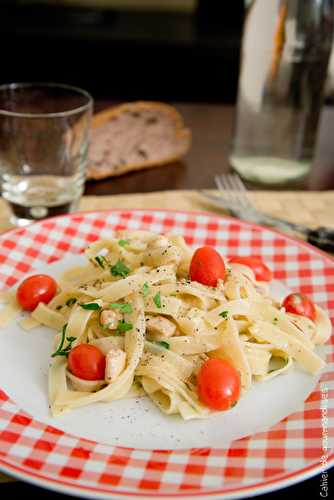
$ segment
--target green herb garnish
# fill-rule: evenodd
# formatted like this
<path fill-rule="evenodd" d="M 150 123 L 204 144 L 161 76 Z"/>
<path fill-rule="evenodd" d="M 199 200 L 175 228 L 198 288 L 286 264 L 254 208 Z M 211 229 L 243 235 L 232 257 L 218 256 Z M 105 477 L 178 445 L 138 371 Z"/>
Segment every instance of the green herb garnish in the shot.
<path fill-rule="evenodd" d="M 110 267 L 110 271 L 113 276 L 120 276 L 123 278 L 124 278 L 130 273 L 130 269 L 120 260 L 118 260 L 118 262 L 114 265 Z"/>
<path fill-rule="evenodd" d="M 122 239 L 121 238 L 118 242 L 118 244 L 122 247 L 124 247 L 130 243 L 130 240 Z"/>
<path fill-rule="evenodd" d="M 278 323 L 278 319 L 276 316 L 273 320 L 273 323 L 274 325 Z"/>
<path fill-rule="evenodd" d="M 142 293 L 145 298 L 149 293 L 149 290 L 150 288 L 147 282 L 145 282 L 143 286 Z"/>
<path fill-rule="evenodd" d="M 127 303 L 122 304 L 118 303 L 112 303 L 110 304 L 109 304 L 108 308 L 113 309 L 119 309 L 121 312 L 126 313 L 131 313 L 133 310 L 132 305 Z"/>
<path fill-rule="evenodd" d="M 79 304 L 83 309 L 88 310 L 100 310 L 101 308 L 102 307 L 98 304 L 93 302 L 94 303 L 81 303 Z"/>
<path fill-rule="evenodd" d="M 99 255 L 94 258 L 94 259 L 101 268 L 103 269 L 105 268 L 105 264 L 107 264 L 107 262 L 104 256 Z"/>
<path fill-rule="evenodd" d="M 231 408 L 235 407 L 237 405 L 238 401 L 238 400 L 234 402 L 230 407 Z"/>
<path fill-rule="evenodd" d="M 170 344 L 168 342 L 162 341 L 157 341 L 156 343 L 162 347 L 169 350 L 170 348 Z"/>
<path fill-rule="evenodd" d="M 227 319 L 228 315 L 228 311 L 224 310 L 226 311 L 221 311 L 223 312 L 219 313 L 219 317 L 220 315 L 223 319 Z"/>
<path fill-rule="evenodd" d="M 57 311 L 61 310 L 63 306 L 62 305 L 58 305 L 56 308 Z"/>
<path fill-rule="evenodd" d="M 68 356 L 68 354 L 72 347 L 72 343 L 76 340 L 76 337 L 65 337 L 66 333 L 67 325 L 68 324 L 64 324 L 62 331 L 62 334 L 60 342 L 55 352 L 51 354 L 51 357 L 60 356 Z M 65 338 L 68 342 L 67 346 L 64 349 L 63 345 L 64 347 Z"/>
<path fill-rule="evenodd" d="M 77 301 L 77 299 L 75 298 L 69 298 L 66 302 L 66 306 L 70 307 L 70 306 L 74 305 Z"/>
<path fill-rule="evenodd" d="M 161 308 L 161 296 L 159 291 L 153 298 L 153 300 L 157 308 Z"/>
<path fill-rule="evenodd" d="M 120 335 L 121 334 L 126 332 L 132 329 L 133 327 L 132 323 L 128 323 L 123 319 L 119 321 L 117 326 L 116 333 Z"/>

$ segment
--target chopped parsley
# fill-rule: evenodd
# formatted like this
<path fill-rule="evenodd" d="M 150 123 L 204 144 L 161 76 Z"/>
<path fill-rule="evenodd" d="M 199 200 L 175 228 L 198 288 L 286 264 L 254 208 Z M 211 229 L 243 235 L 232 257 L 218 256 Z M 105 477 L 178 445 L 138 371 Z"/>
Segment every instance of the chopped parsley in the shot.
<path fill-rule="evenodd" d="M 74 305 L 77 301 L 77 299 L 75 298 L 69 298 L 66 302 L 66 306 L 70 307 L 70 306 Z"/>
<path fill-rule="evenodd" d="M 142 293 L 145 298 L 149 293 L 149 290 L 150 288 L 147 282 L 145 282 L 142 289 Z"/>
<path fill-rule="evenodd" d="M 133 310 L 132 305 L 128 303 L 120 304 L 122 303 L 112 303 L 108 305 L 108 308 L 113 309 L 119 309 L 121 312 L 126 313 L 131 313 Z"/>
<path fill-rule="evenodd" d="M 276 317 L 273 319 L 273 324 L 276 325 L 277 324 L 279 319 Z"/>
<path fill-rule="evenodd" d="M 94 258 L 94 259 L 97 263 L 99 266 L 100 267 L 103 269 L 105 268 L 105 263 L 107 266 L 107 262 L 104 256 L 99 255 Z"/>
<path fill-rule="evenodd" d="M 157 341 L 156 343 L 162 347 L 169 350 L 170 348 L 170 344 L 168 342 L 162 341 Z"/>
<path fill-rule="evenodd" d="M 62 305 L 58 305 L 56 308 L 57 311 L 61 310 L 63 306 Z"/>
<path fill-rule="evenodd" d="M 90 303 L 81 303 L 79 304 L 83 309 L 88 310 L 100 310 L 101 308 L 102 307 L 98 304 L 94 302 Z"/>
<path fill-rule="evenodd" d="M 153 300 L 157 308 L 161 308 L 161 296 L 159 291 L 153 298 Z"/>
<path fill-rule="evenodd" d="M 76 340 L 76 337 L 71 336 L 66 338 L 66 334 L 67 324 L 65 324 L 62 330 L 62 334 L 60 342 L 55 352 L 51 354 L 51 357 L 60 356 L 65 356 L 67 357 L 70 350 L 71 350 L 73 342 Z M 68 343 L 66 347 L 64 347 L 65 337 Z"/>
<path fill-rule="evenodd" d="M 130 273 L 130 269 L 120 260 L 118 260 L 116 264 L 110 267 L 110 271 L 113 276 L 119 276 L 123 278 L 124 278 Z"/>
<path fill-rule="evenodd" d="M 132 329 L 133 328 L 133 324 L 132 323 L 128 323 L 123 319 L 119 321 L 117 326 L 116 333 L 117 334 L 121 335 L 121 334 L 126 332 Z"/>
<path fill-rule="evenodd" d="M 130 243 L 130 240 L 122 239 L 121 238 L 118 242 L 119 245 L 124 248 L 124 247 Z"/>
<path fill-rule="evenodd" d="M 220 313 L 219 312 L 219 317 L 220 315 L 223 319 L 227 319 L 228 315 L 228 311 L 225 310 L 223 311 Z"/>

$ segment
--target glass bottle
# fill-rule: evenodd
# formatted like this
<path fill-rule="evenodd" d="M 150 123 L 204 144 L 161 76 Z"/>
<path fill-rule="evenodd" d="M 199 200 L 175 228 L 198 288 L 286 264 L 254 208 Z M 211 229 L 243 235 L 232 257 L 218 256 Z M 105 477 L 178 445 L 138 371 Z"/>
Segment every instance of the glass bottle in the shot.
<path fill-rule="evenodd" d="M 235 171 L 244 179 L 267 184 L 280 184 L 299 179 L 307 175 L 311 167 L 314 151 L 318 124 L 323 98 L 323 92 L 332 43 L 333 31 L 333 0 L 254 0 L 249 7 L 245 23 L 242 47 L 241 71 L 239 81 L 236 126 L 230 162 Z"/>

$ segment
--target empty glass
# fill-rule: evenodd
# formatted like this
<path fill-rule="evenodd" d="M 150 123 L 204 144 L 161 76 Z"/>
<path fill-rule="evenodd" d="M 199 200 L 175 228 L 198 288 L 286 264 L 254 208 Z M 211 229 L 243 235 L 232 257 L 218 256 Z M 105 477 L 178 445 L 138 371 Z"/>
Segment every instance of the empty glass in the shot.
<path fill-rule="evenodd" d="M 2 187 L 2 196 L 8 203 L 12 212 L 11 222 L 21 226 L 36 220 L 73 211 L 77 206 L 83 192 L 85 176 L 93 100 L 87 91 L 67 85 L 48 83 L 17 83 L 0 86 L 0 176 Z"/>

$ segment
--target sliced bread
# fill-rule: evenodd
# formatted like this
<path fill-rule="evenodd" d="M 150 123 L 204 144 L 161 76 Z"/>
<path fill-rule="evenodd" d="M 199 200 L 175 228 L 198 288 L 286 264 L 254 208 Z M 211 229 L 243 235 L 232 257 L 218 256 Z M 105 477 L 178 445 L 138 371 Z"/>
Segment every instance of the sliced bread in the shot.
<path fill-rule="evenodd" d="M 191 139 L 191 133 L 189 129 L 185 128 L 182 117 L 174 107 L 163 103 L 143 101 L 124 104 L 107 109 L 94 115 L 87 175 L 87 179 L 100 179 L 108 177 L 121 175 L 129 171 L 143 169 L 161 165 L 177 160 L 189 150 Z"/>

